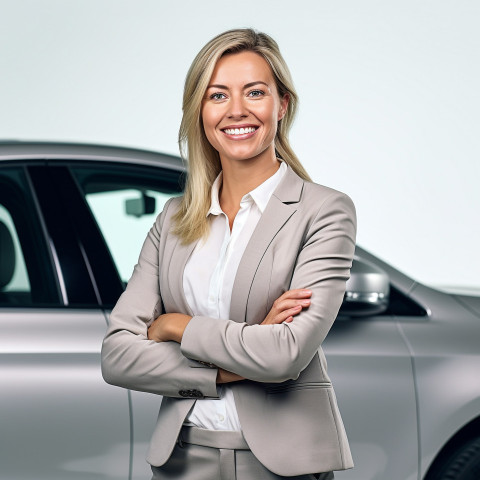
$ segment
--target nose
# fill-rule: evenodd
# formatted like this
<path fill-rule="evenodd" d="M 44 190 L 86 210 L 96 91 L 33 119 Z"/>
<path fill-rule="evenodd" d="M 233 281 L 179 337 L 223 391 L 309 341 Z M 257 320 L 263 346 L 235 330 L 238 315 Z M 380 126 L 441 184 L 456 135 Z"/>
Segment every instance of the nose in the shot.
<path fill-rule="evenodd" d="M 244 102 L 243 95 L 232 95 L 229 102 L 227 116 L 233 119 L 240 118 L 244 118 L 248 116 L 248 111 Z"/>

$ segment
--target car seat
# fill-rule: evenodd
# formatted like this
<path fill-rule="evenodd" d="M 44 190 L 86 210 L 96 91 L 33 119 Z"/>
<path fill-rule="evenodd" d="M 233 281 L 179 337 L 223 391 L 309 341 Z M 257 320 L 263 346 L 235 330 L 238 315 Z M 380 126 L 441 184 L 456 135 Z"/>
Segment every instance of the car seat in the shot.
<path fill-rule="evenodd" d="M 15 251 L 13 239 L 10 230 L 4 222 L 0 220 L 0 303 L 8 302 L 8 295 L 3 290 L 12 280 L 15 270 Z"/>

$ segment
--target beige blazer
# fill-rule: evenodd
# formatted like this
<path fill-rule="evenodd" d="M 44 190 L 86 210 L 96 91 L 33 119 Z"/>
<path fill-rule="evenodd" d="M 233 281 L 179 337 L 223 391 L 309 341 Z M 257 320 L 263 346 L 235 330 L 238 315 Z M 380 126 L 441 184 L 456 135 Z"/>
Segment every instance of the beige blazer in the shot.
<path fill-rule="evenodd" d="M 179 312 L 192 315 L 184 295 L 182 278 L 185 265 L 196 243 L 185 246 L 170 232 L 172 215 L 178 209 L 178 198 L 169 201 L 149 232 L 129 283 L 110 316 L 110 324 L 102 347 L 102 372 L 107 383 L 164 396 L 147 457 L 149 464 L 160 466 L 169 459 L 184 419 L 198 397 L 217 397 L 215 380 L 218 366 L 250 379 L 232 384 L 235 401 L 244 436 L 254 455 L 269 469 L 279 475 L 288 476 L 352 468 L 353 463 L 344 427 L 340 416 L 321 345 L 336 317 L 343 298 L 354 252 L 356 225 L 355 209 L 349 197 L 335 190 L 302 180 L 290 167 L 272 196 L 245 250 L 234 282 L 229 320 L 194 316 L 185 331 L 181 345 L 174 342 L 157 343 L 147 339 L 147 327 L 162 312 Z M 313 291 L 311 306 L 295 317 L 292 323 L 269 326 L 257 325 L 265 318 L 274 300 L 288 289 L 309 288 Z"/>

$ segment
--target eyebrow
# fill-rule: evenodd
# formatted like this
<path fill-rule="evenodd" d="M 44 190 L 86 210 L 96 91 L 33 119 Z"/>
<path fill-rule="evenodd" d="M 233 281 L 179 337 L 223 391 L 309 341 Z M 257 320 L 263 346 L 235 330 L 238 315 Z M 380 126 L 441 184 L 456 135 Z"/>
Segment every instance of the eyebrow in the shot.
<path fill-rule="evenodd" d="M 268 87 L 270 86 L 266 83 L 262 81 L 255 81 L 244 85 L 243 89 L 245 89 L 249 88 L 258 84 L 262 84 Z M 228 87 L 224 85 L 218 84 L 211 84 L 213 85 L 208 85 L 207 89 L 210 88 L 216 88 L 228 90 Z"/>

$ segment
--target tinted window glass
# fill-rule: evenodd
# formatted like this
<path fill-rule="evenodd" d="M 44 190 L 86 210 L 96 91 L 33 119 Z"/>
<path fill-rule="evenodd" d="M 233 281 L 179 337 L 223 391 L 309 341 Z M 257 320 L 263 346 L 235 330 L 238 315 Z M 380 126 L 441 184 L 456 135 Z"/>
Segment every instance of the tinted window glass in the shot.
<path fill-rule="evenodd" d="M 0 247 L 1 251 L 0 272 L 0 287 L 3 292 L 16 292 L 24 296 L 29 295 L 31 288 L 26 269 L 23 253 L 20 246 L 16 229 L 10 214 L 6 208 L 0 204 Z"/>
<path fill-rule="evenodd" d="M 0 307 L 28 306 L 41 305 L 54 305 L 59 303 L 57 286 L 54 277 L 48 251 L 33 202 L 25 175 L 21 169 L 9 168 L 1 168 L 0 173 Z"/>
<path fill-rule="evenodd" d="M 74 168 L 73 172 L 80 184 L 86 200 L 96 220 L 110 251 L 122 281 L 126 283 L 130 277 L 143 243 L 147 234 L 168 198 L 180 194 L 179 173 L 161 169 L 135 168 L 120 166 L 113 171 L 111 166 L 107 171 L 101 168 L 95 169 Z"/>

